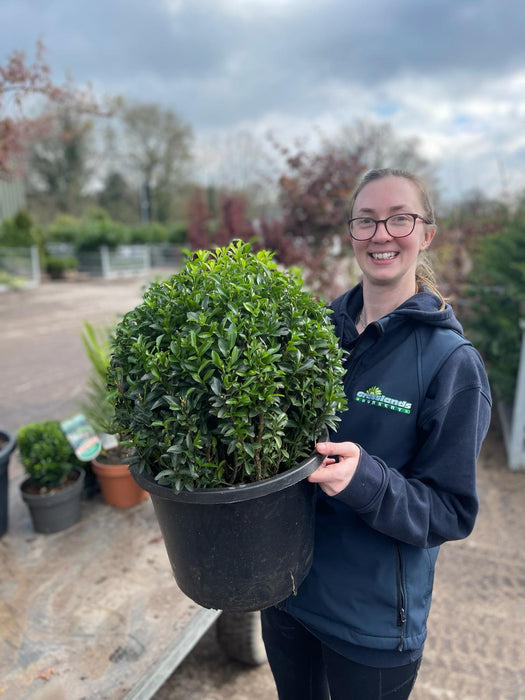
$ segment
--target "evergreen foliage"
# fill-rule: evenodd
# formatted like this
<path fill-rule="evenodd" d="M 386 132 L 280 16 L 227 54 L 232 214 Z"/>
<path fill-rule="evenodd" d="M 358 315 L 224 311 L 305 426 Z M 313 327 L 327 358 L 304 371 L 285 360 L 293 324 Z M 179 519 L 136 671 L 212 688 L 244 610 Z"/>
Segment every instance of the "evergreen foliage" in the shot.
<path fill-rule="evenodd" d="M 474 254 L 474 266 L 469 278 L 469 296 L 473 299 L 465 315 L 465 325 L 470 337 L 485 359 L 490 380 L 497 392 L 503 400 L 512 403 L 514 395 L 520 355 L 522 333 L 519 326 L 520 318 L 524 317 L 523 301 L 525 297 L 525 223 L 519 215 L 500 232 L 483 237 L 477 243 Z"/>
<path fill-rule="evenodd" d="M 34 484 L 42 489 L 47 491 L 64 483 L 72 470 L 80 464 L 60 427 L 59 421 L 49 420 L 38 423 L 30 423 L 20 428 L 17 434 L 17 443 L 21 460 L 26 472 Z"/>
<path fill-rule="evenodd" d="M 181 271 L 167 281 L 154 283 L 145 294 L 143 303 L 123 317 L 117 327 L 109 373 L 109 387 L 115 395 L 116 430 L 133 444 L 136 451 L 132 464 L 155 475 L 158 482 L 176 490 L 254 482 L 287 470 L 310 453 L 326 426 L 334 427 L 345 402 L 342 380 L 342 355 L 325 305 L 301 289 L 301 280 L 294 274 L 279 271 L 269 251 L 252 252 L 250 244 L 237 241 L 225 248 L 194 253 Z"/>
<path fill-rule="evenodd" d="M 13 218 L 4 220 L 0 225 L 0 246 L 11 247 L 30 247 L 38 242 L 34 227 L 33 221 L 27 212 L 20 210 Z"/>

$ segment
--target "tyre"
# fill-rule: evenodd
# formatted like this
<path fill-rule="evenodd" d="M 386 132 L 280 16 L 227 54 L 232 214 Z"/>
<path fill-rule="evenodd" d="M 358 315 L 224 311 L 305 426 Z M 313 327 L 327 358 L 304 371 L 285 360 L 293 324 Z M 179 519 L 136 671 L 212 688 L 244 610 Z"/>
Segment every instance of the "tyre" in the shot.
<path fill-rule="evenodd" d="M 251 666 L 256 666 L 265 663 L 267 659 L 261 632 L 260 612 L 223 612 L 220 616 L 217 623 L 217 631 L 219 644 L 229 658 Z"/>

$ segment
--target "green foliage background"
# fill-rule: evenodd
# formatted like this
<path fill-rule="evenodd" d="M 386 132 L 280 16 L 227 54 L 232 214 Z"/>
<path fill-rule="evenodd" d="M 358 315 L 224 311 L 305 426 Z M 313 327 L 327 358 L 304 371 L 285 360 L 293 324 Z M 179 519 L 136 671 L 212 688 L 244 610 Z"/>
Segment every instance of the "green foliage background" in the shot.
<path fill-rule="evenodd" d="M 504 401 L 512 403 L 514 397 L 520 354 L 522 334 L 519 325 L 520 318 L 525 317 L 523 302 L 525 298 L 525 215 L 521 213 L 498 233 L 483 237 L 475 244 L 473 269 L 469 277 L 468 292 L 470 304 L 465 316 L 465 326 L 470 338 L 484 357 L 492 386 Z"/>

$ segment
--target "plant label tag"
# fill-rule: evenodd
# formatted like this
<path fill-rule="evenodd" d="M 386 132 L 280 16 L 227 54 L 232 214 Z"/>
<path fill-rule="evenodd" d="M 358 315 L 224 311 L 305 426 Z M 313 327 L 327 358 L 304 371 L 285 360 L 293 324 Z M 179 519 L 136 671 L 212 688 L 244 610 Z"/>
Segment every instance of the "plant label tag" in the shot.
<path fill-rule="evenodd" d="M 83 414 L 77 414 L 71 418 L 60 423 L 61 428 L 70 444 L 74 450 L 76 457 L 81 461 L 88 462 L 97 457 L 101 450 L 101 442 L 98 436 L 88 422 Z"/>
<path fill-rule="evenodd" d="M 102 449 L 107 450 L 113 449 L 119 447 L 119 441 L 115 435 L 109 434 L 104 432 L 100 434 L 100 438 L 102 447 Z"/>

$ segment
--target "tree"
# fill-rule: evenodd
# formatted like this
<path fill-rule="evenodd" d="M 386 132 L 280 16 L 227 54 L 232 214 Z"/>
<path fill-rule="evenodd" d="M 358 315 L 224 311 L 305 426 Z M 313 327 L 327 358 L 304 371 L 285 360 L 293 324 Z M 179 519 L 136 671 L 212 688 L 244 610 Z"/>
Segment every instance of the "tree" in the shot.
<path fill-rule="evenodd" d="M 221 134 L 216 133 L 201 142 L 200 155 L 195 166 L 201 175 L 206 172 L 208 181 L 220 189 L 242 197 L 246 200 L 248 214 L 253 217 L 264 215 L 276 202 L 275 166 L 270 156 L 270 150 L 266 139 L 246 130 L 240 129 Z"/>
<path fill-rule="evenodd" d="M 319 152 L 308 152 L 302 149 L 294 153 L 276 144 L 284 157 L 289 171 L 279 178 L 279 199 L 283 214 L 284 229 L 286 234 L 303 241 L 316 250 L 330 247 L 337 235 L 343 234 L 348 212 L 348 204 L 359 175 L 363 172 L 364 166 L 358 151 L 354 153 L 339 152 L 331 147 L 326 147 Z"/>
<path fill-rule="evenodd" d="M 483 355 L 487 365 L 488 375 L 499 397 L 511 404 L 514 397 L 521 345 L 521 333 L 519 322 L 523 315 L 523 301 L 525 297 L 525 209 L 520 209 L 510 222 L 501 231 L 478 238 L 474 249 L 474 263 L 468 282 L 470 301 L 464 312 L 464 319 L 468 334 Z"/>
<path fill-rule="evenodd" d="M 208 249 L 212 250 L 217 247 L 225 246 L 234 239 L 248 241 L 255 236 L 255 230 L 252 223 L 246 217 L 246 200 L 239 195 L 221 194 L 220 198 L 218 215 L 211 211 L 201 189 L 196 188 L 190 200 L 188 209 L 188 244 L 191 249 Z"/>
<path fill-rule="evenodd" d="M 502 202 L 488 198 L 478 191 L 473 191 L 465 196 L 462 201 L 454 205 L 453 209 L 439 220 L 438 235 L 434 238 L 432 260 L 436 275 L 442 290 L 450 299 L 452 303 L 462 296 L 462 289 L 473 265 L 473 254 L 481 238 L 501 231 L 509 221 L 509 210 Z"/>
<path fill-rule="evenodd" d="M 50 132 L 56 116 L 56 108 L 62 109 L 66 104 L 78 113 L 103 114 L 104 112 L 94 99 L 90 90 L 78 90 L 70 80 L 59 86 L 51 79 L 50 69 L 44 59 L 44 45 L 40 40 L 36 46 L 36 55 L 33 63 L 28 65 L 24 52 L 14 51 L 8 58 L 5 65 L 0 67 L 0 178 L 5 179 L 18 174 L 23 170 L 25 154 L 29 146 Z M 46 109 L 37 117 L 29 118 L 24 112 L 25 102 L 32 96 L 40 96 L 47 99 Z"/>
<path fill-rule="evenodd" d="M 389 123 L 378 123 L 367 120 L 359 120 L 352 126 L 342 127 L 340 134 L 333 141 L 335 148 L 353 153 L 359 153 L 360 159 L 365 165 L 367 169 L 391 167 L 410 171 L 422 176 L 429 187 L 433 184 L 434 179 L 433 174 L 432 163 L 420 153 L 420 140 L 416 137 L 401 137 L 396 134 Z"/>
<path fill-rule="evenodd" d="M 134 192 L 123 175 L 115 171 L 111 171 L 106 177 L 104 183 L 103 188 L 99 193 L 97 199 L 99 205 L 105 209 L 114 220 L 129 223 L 137 223 L 139 219 L 139 200 L 138 193 Z"/>
<path fill-rule="evenodd" d="M 122 116 L 127 158 L 131 166 L 137 188 L 142 187 L 147 206 L 147 219 L 165 221 L 169 218 L 172 195 L 182 179 L 184 166 L 190 159 L 191 128 L 181 122 L 172 111 L 161 109 L 158 105 L 151 103 L 137 103 L 123 106 Z"/>
<path fill-rule="evenodd" d="M 88 159 L 89 151 L 89 137 L 92 127 L 92 121 L 78 116 L 66 107 L 59 113 L 47 135 L 41 138 L 31 149 L 28 165 L 29 180 L 36 192 L 46 195 L 55 213 L 79 213 L 82 196 L 91 174 Z"/>

